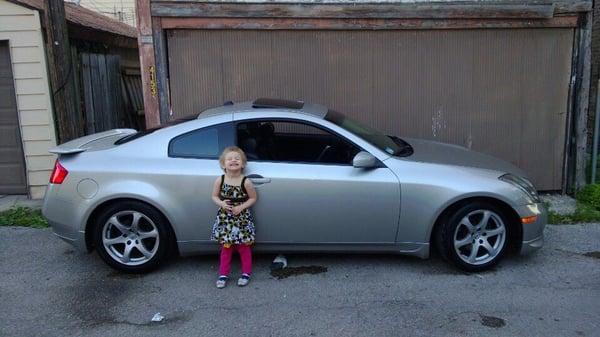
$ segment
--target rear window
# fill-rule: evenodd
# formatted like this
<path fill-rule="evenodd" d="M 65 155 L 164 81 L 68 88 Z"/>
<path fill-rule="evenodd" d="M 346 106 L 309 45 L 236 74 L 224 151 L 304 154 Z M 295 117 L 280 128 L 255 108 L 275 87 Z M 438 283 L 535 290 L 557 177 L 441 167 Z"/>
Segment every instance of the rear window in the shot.
<path fill-rule="evenodd" d="M 169 157 L 197 158 L 202 159 L 214 159 L 218 158 L 222 150 L 226 147 L 232 145 L 233 141 L 233 132 L 231 122 L 194 130 L 178 136 L 172 139 L 169 144 Z"/>

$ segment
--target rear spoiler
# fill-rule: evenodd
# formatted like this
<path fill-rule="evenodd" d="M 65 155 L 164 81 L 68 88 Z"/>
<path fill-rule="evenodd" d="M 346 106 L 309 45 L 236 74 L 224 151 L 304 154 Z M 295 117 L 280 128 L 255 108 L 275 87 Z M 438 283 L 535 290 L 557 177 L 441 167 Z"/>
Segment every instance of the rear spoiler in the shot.
<path fill-rule="evenodd" d="M 75 139 L 62 144 L 56 147 L 54 147 L 48 150 L 50 153 L 59 154 L 74 154 L 84 152 L 89 148 L 85 146 L 93 142 L 108 138 L 121 138 L 115 136 L 124 136 L 138 132 L 133 129 L 113 129 L 110 130 L 93 134 Z"/>

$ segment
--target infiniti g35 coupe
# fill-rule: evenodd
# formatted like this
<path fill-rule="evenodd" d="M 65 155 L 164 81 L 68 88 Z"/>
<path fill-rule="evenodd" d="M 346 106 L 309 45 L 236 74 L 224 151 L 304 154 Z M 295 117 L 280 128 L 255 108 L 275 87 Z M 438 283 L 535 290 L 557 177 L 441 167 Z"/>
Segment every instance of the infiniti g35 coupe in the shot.
<path fill-rule="evenodd" d="M 479 271 L 492 267 L 508 252 L 526 253 L 541 247 L 547 215 L 534 187 L 523 172 L 507 162 L 454 145 L 386 135 L 321 105 L 272 99 L 259 99 L 253 102 L 233 103 L 204 111 L 196 117 L 140 132 L 130 129 L 115 129 L 78 138 L 50 150 L 58 156 L 45 196 L 43 211 L 56 235 L 83 251 L 95 250 L 108 265 L 125 272 L 146 272 L 156 267 L 171 254 L 189 255 L 216 252 L 219 246 L 210 240 L 212 226 L 217 210 L 210 197 L 215 178 L 223 173 L 217 159 L 225 147 L 236 144 L 246 152 L 248 160 L 244 173 L 256 186 L 258 201 L 253 208 L 256 224 L 256 252 L 370 252 L 401 253 L 427 258 L 434 247 L 449 262 L 466 271 Z"/>

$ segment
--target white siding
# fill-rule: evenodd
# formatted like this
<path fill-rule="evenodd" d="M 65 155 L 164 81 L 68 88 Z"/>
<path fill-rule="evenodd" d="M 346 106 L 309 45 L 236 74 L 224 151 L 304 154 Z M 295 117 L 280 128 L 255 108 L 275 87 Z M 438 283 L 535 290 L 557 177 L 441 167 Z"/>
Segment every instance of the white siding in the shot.
<path fill-rule="evenodd" d="M 30 79 L 19 79 L 15 80 L 15 90 L 17 94 L 44 94 L 46 91 L 46 85 L 43 80 L 44 79 L 38 78 L 32 78 Z"/>
<path fill-rule="evenodd" d="M 41 109 L 39 110 L 33 110 L 21 111 L 20 118 L 21 126 L 45 125 L 50 125 L 50 119 L 46 109 Z"/>
<path fill-rule="evenodd" d="M 20 62 L 28 63 L 33 62 L 41 62 L 39 47 L 35 46 L 36 47 L 13 47 L 11 51 L 14 58 L 20 60 Z"/>
<path fill-rule="evenodd" d="M 32 198 L 42 198 L 51 172 L 54 164 L 55 156 L 48 153 L 48 149 L 56 145 L 56 140 L 50 95 L 44 44 L 41 30 L 39 12 L 4 0 L 0 0 L 0 40 L 8 40 L 10 49 L 20 126 L 26 165 L 29 193 Z"/>
<path fill-rule="evenodd" d="M 24 150 L 26 154 L 26 158 L 29 155 L 33 156 L 38 155 L 47 155 L 49 154 L 48 149 L 49 149 L 54 146 L 55 146 L 55 142 L 49 141 L 50 140 L 45 140 L 41 141 L 37 140 L 35 141 L 28 141 L 24 142 L 25 148 Z"/>

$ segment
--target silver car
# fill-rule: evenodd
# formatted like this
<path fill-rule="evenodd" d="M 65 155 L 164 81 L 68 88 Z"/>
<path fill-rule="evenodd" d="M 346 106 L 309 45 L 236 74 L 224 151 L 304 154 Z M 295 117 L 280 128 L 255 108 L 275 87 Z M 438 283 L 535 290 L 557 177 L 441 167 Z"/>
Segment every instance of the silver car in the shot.
<path fill-rule="evenodd" d="M 248 161 L 244 174 L 252 180 L 258 192 L 258 201 L 253 208 L 257 226 L 256 252 L 373 252 L 398 253 L 427 258 L 434 246 L 444 258 L 465 271 L 480 271 L 495 265 L 507 252 L 526 253 L 541 247 L 547 215 L 535 189 L 522 171 L 507 162 L 454 145 L 386 135 L 321 105 L 292 101 L 259 99 L 253 102 L 231 103 L 205 111 L 192 119 L 141 132 L 130 129 L 116 129 L 75 139 L 52 149 L 58 157 L 44 200 L 43 211 L 56 235 L 83 251 L 95 250 L 108 265 L 125 272 L 146 272 L 156 267 L 171 254 L 190 255 L 217 252 L 219 245 L 209 240 L 217 209 L 210 197 L 215 178 L 222 174 L 218 158 L 224 147 L 236 144 L 246 152 Z"/>

